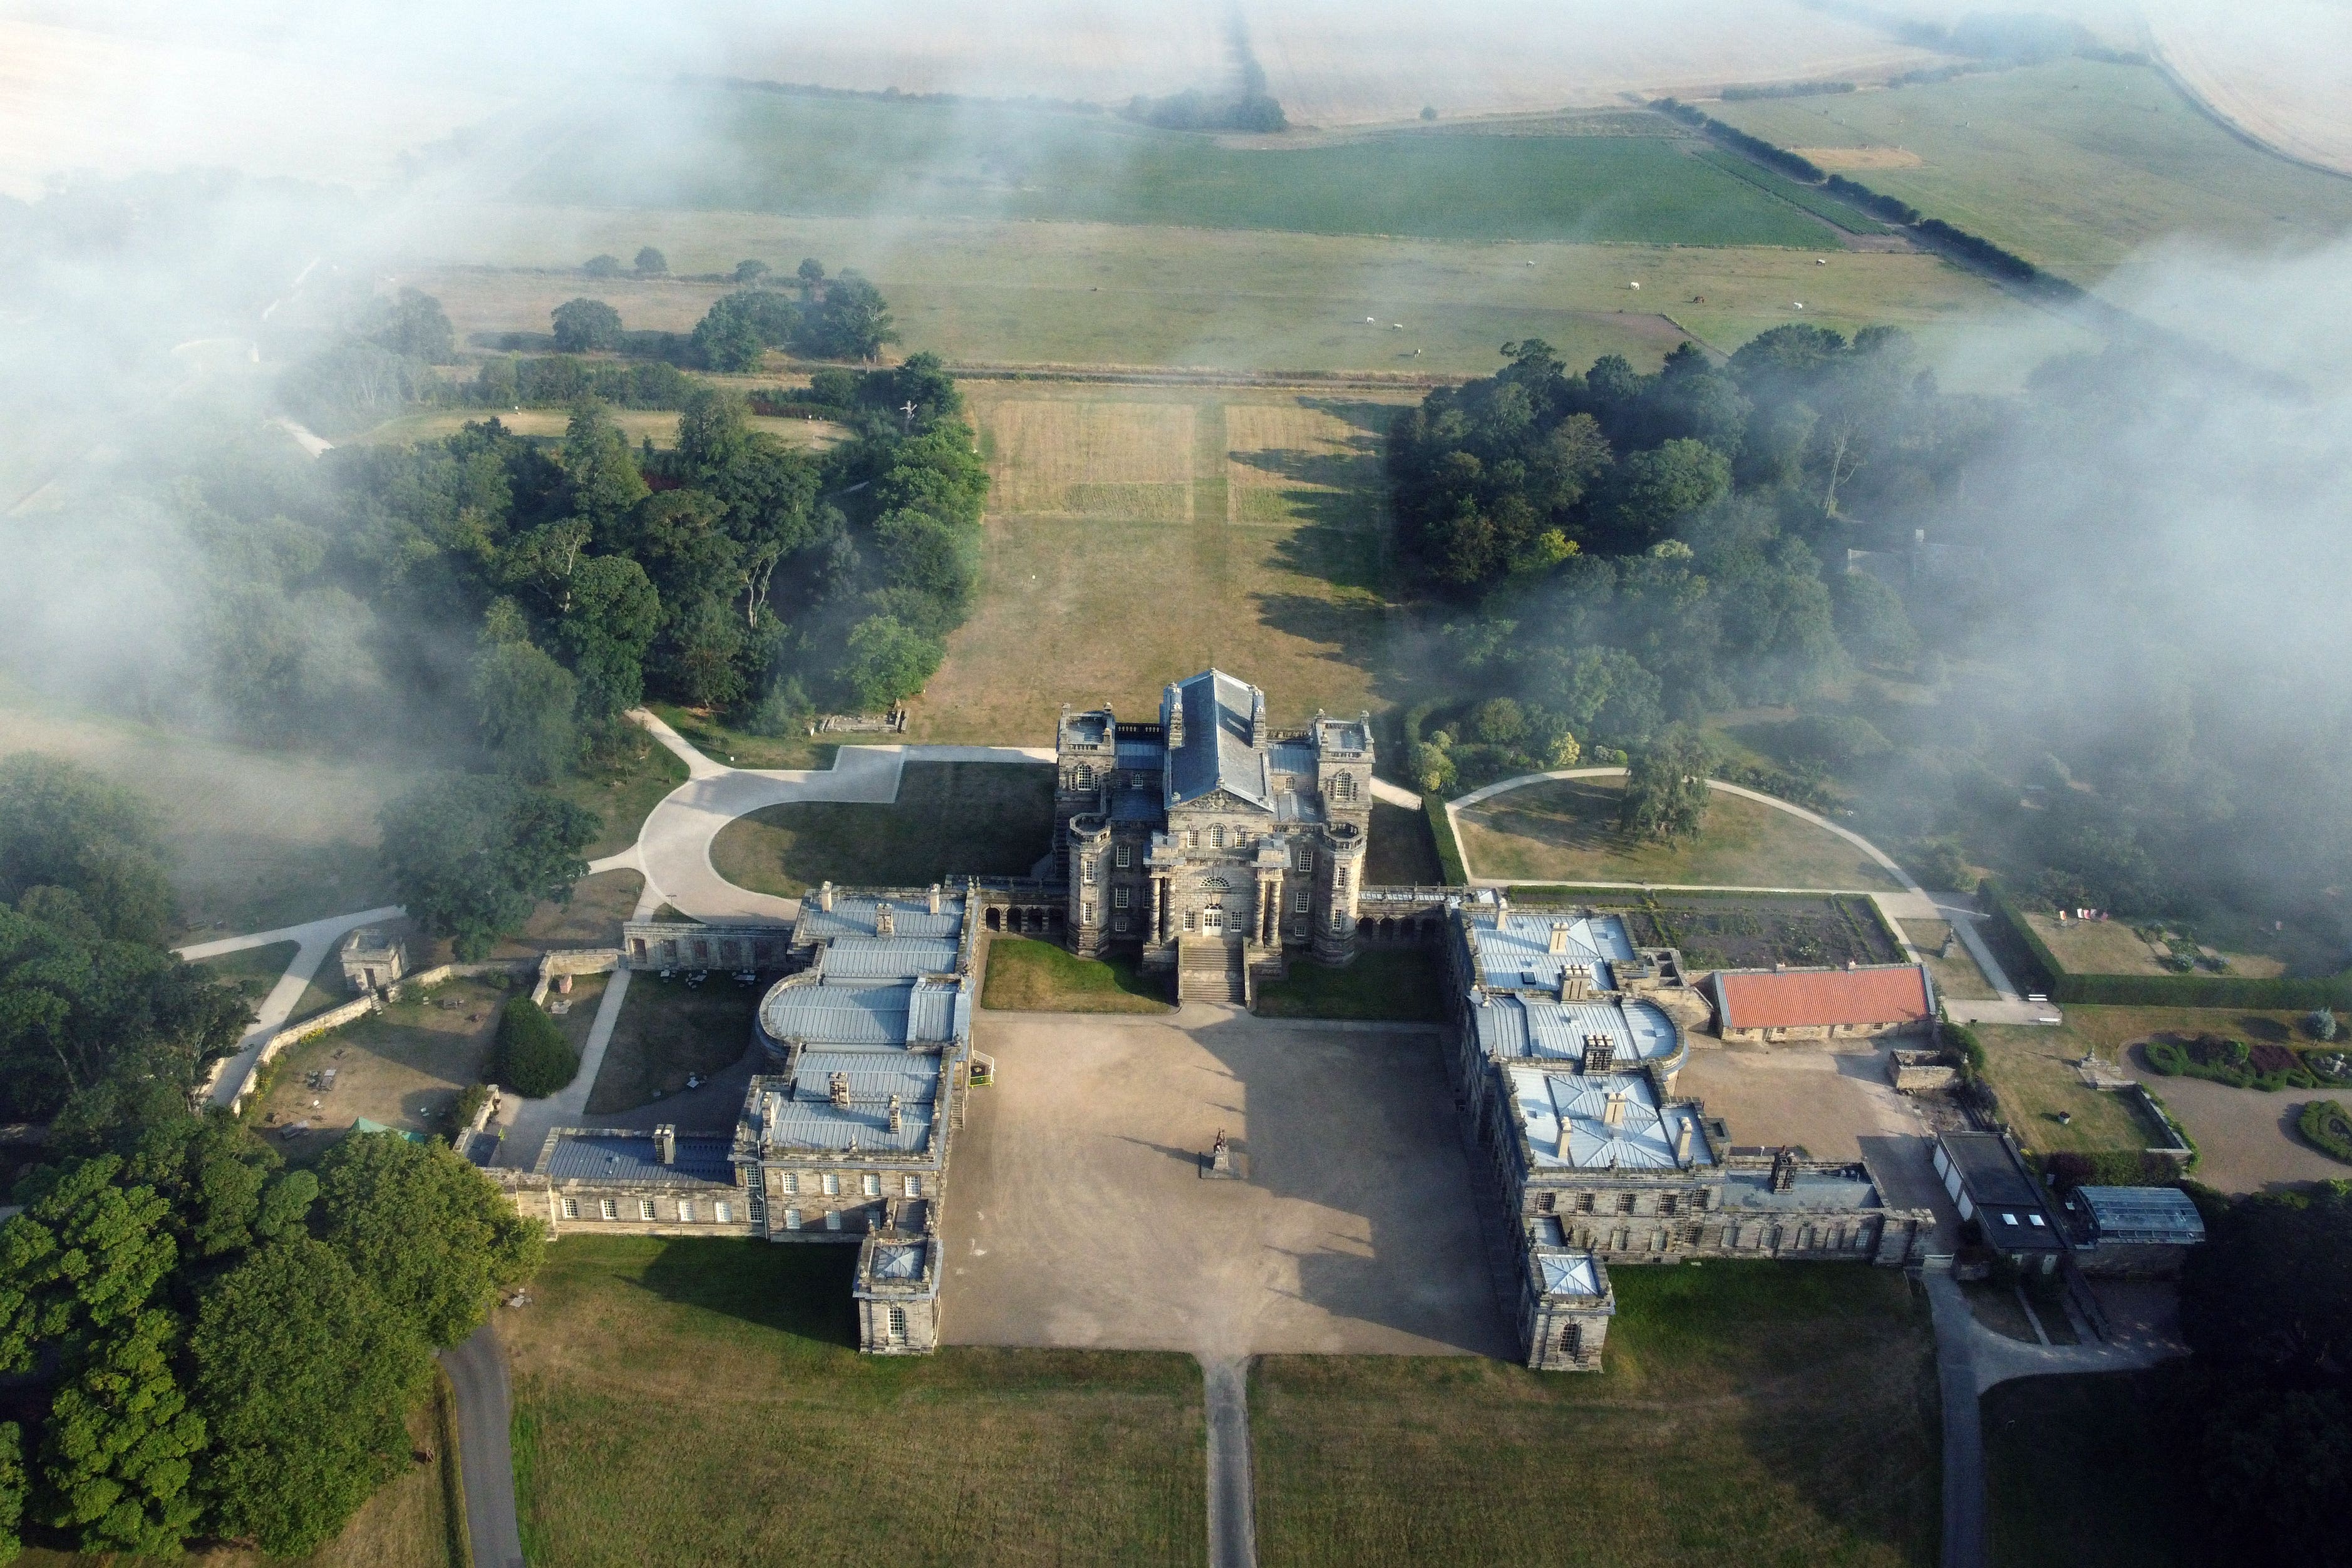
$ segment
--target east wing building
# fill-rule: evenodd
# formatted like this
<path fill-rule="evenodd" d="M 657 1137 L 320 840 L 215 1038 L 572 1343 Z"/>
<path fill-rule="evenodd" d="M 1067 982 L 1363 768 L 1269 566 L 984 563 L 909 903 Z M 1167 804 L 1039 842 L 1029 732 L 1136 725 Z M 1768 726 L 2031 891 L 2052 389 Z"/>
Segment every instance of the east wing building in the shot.
<path fill-rule="evenodd" d="M 1137 953 L 1144 969 L 1177 972 L 1179 994 L 1245 1001 L 1255 975 L 1279 973 L 1286 954 L 1305 953 L 1330 964 L 1352 956 L 1370 824 L 1375 746 L 1367 716 L 1339 720 L 1319 714 L 1302 731 L 1272 728 L 1263 690 L 1213 668 L 1166 688 L 1156 722 L 1119 723 L 1110 709 L 1064 712 L 1057 731 L 1055 872 L 1067 885 L 1066 931 L 1071 950 L 1089 957 L 1115 948 Z"/>

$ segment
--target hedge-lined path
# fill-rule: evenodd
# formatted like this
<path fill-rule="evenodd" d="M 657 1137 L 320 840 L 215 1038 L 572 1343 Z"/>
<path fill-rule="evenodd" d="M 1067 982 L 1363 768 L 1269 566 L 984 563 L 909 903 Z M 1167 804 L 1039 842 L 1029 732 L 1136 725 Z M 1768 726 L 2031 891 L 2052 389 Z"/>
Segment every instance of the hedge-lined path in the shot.
<path fill-rule="evenodd" d="M 307 922 L 299 925 L 196 943 L 174 950 L 178 957 L 192 962 L 289 941 L 299 942 L 298 952 L 257 1010 L 256 1021 L 241 1038 L 236 1052 L 224 1060 L 209 1086 L 208 1103 L 231 1107 L 252 1074 L 263 1046 L 283 1027 L 330 952 L 350 931 L 374 921 L 397 918 L 404 910 L 391 906 Z"/>

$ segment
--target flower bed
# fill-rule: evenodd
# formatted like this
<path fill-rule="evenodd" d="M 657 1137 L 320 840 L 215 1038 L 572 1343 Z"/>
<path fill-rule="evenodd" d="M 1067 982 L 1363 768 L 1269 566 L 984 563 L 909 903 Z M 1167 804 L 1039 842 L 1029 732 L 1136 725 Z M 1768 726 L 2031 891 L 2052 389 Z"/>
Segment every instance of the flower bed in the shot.
<path fill-rule="evenodd" d="M 2140 1047 L 2149 1068 L 2162 1075 L 2198 1078 L 2234 1087 L 2273 1091 L 2289 1088 L 2316 1088 L 2320 1081 L 2298 1052 L 2287 1047 L 2272 1044 L 2253 1044 L 2212 1033 L 2191 1037 L 2155 1036 Z"/>

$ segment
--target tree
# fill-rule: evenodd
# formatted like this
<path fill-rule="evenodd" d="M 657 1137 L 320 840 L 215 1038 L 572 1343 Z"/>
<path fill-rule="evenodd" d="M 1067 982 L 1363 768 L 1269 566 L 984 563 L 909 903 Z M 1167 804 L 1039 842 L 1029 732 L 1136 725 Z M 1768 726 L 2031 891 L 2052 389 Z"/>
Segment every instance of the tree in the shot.
<path fill-rule="evenodd" d="M 480 737 L 501 772 L 526 782 L 541 784 L 568 771 L 578 761 L 577 683 L 570 671 L 527 641 L 493 642 L 478 655 L 471 688 Z"/>
<path fill-rule="evenodd" d="M 749 286 L 758 284 L 771 273 L 772 269 L 767 263 L 755 259 L 745 259 L 739 262 L 733 270 L 732 279 L 737 284 Z"/>
<path fill-rule="evenodd" d="M 639 276 L 666 276 L 669 268 L 665 255 L 656 247 L 647 244 L 637 252 L 634 259 L 634 268 Z"/>
<path fill-rule="evenodd" d="M 502 1009 L 491 1068 L 493 1079 L 521 1096 L 537 1099 L 554 1094 L 571 1083 L 578 1072 L 580 1058 L 553 1020 L 530 997 L 510 997 Z"/>
<path fill-rule="evenodd" d="M 106 937 L 159 945 L 176 918 L 175 900 L 166 878 L 150 811 L 136 796 L 77 763 L 27 751 L 0 756 L 0 902 L 16 902 L 32 887 L 68 888 L 79 896 L 81 907 Z"/>
<path fill-rule="evenodd" d="M 400 289 L 396 300 L 384 309 L 382 321 L 369 335 L 372 341 L 397 354 L 433 364 L 448 363 L 455 356 L 455 331 L 438 300 L 410 286 Z"/>
<path fill-rule="evenodd" d="M 845 270 L 826 286 L 822 302 L 803 319 L 803 327 L 796 347 L 814 357 L 870 361 L 877 357 L 883 345 L 899 340 L 883 297 L 870 282 L 856 271 Z"/>
<path fill-rule="evenodd" d="M 151 1187 L 118 1184 L 122 1161 L 105 1156 L 40 1173 L 22 1195 L 29 1199 L 24 1212 L 0 1226 L 0 1372 L 19 1372 L 30 1367 L 39 1348 L 55 1344 L 79 1355 L 97 1335 L 126 1323 L 144 1308 L 178 1259 L 178 1248 L 165 1228 L 168 1206 Z"/>
<path fill-rule="evenodd" d="M 588 259 L 583 266 L 583 271 L 591 278 L 606 279 L 620 277 L 624 267 L 617 258 L 607 254 L 600 254 Z"/>
<path fill-rule="evenodd" d="M 1830 584 L 1834 627 L 1843 646 L 1858 661 L 1887 667 L 1908 668 L 1919 654 L 1919 640 L 1900 597 L 1891 587 L 1867 574 L 1849 571 L 1832 575 Z"/>
<path fill-rule="evenodd" d="M 1674 842 L 1697 835 L 1703 828 L 1710 794 L 1706 781 L 1714 763 L 1709 747 L 1695 733 L 1678 730 L 1665 732 L 1633 753 L 1621 804 L 1619 826 L 1636 840 Z"/>
<path fill-rule="evenodd" d="M 1618 463 L 1601 515 L 1601 536 L 1611 549 L 1628 553 L 1643 551 L 1667 536 L 1679 520 L 1709 505 L 1729 491 L 1731 466 L 1722 454 L 1696 439 L 1676 437 L 1651 450 L 1632 453 Z"/>
<path fill-rule="evenodd" d="M 607 719 L 635 706 L 643 698 L 644 661 L 660 625 L 661 605 L 657 592 L 635 560 L 614 555 L 589 557 L 574 571 L 570 605 L 554 629 L 555 643 L 568 655 L 579 681 L 579 710 L 590 719 Z"/>
<path fill-rule="evenodd" d="M 594 539 L 606 548 L 612 548 L 624 518 L 650 492 L 625 437 L 602 404 L 591 397 L 573 405 L 561 455 L 571 513 L 589 525 Z"/>
<path fill-rule="evenodd" d="M 729 374 L 756 370 L 761 362 L 765 348 L 752 319 L 745 312 L 723 309 L 724 301 L 715 304 L 698 322 L 689 339 L 696 362 L 709 369 Z"/>
<path fill-rule="evenodd" d="M 740 395 L 719 388 L 703 388 L 689 396 L 680 412 L 677 453 L 682 468 L 707 489 L 747 459 L 754 446 L 748 405 Z"/>
<path fill-rule="evenodd" d="M 189 1485 L 208 1435 L 172 1368 L 180 1336 L 177 1319 L 165 1310 L 139 1311 L 104 1332 L 73 1363 L 74 1370 L 56 1397 L 46 1423 L 40 1466 L 43 1494 L 50 1499 L 46 1522 L 74 1534 L 83 1550 L 165 1555 L 176 1552 L 199 1522 L 201 1508 Z"/>
<path fill-rule="evenodd" d="M 459 958 L 479 959 L 500 935 L 520 928 L 540 900 L 568 903 L 573 884 L 587 872 L 579 852 L 599 830 L 595 815 L 551 795 L 500 779 L 461 775 L 426 783 L 383 808 L 380 859 L 407 912 L 433 935 L 452 937 Z"/>
<path fill-rule="evenodd" d="M 212 1530 L 281 1556 L 307 1553 L 335 1536 L 378 1486 L 405 1467 L 410 1447 L 404 1416 L 432 1375 L 425 1347 L 403 1316 L 387 1306 L 335 1249 L 304 1235 L 288 1235 L 260 1248 L 205 1290 L 189 1343 L 190 1393 L 210 1435 L 211 1449 L 198 1470 Z"/>
<path fill-rule="evenodd" d="M 1479 740 L 1489 744 L 1512 745 L 1524 739 L 1529 731 L 1527 715 L 1519 704 L 1508 698 L 1497 698 L 1481 703 L 1471 715 L 1470 727 Z"/>
<path fill-rule="evenodd" d="M 817 258 L 803 258 L 797 267 L 795 275 L 803 289 L 804 294 L 812 294 L 824 283 L 826 272 L 823 264 Z"/>
<path fill-rule="evenodd" d="M 913 629 L 896 617 L 885 615 L 861 621 L 850 633 L 839 678 L 853 706 L 861 712 L 880 712 L 919 691 L 943 659 L 944 648 L 938 641 Z"/>
<path fill-rule="evenodd" d="M 622 320 L 617 310 L 605 301 L 578 297 L 555 308 L 551 314 L 553 337 L 557 348 L 567 353 L 582 353 L 611 350 L 618 345 L 624 331 Z"/>
<path fill-rule="evenodd" d="M 0 1423 L 0 1563 L 12 1562 L 22 1551 L 21 1524 L 26 1510 L 28 1485 L 22 1428 L 17 1423 Z"/>
<path fill-rule="evenodd" d="M 544 1248 L 543 1226 L 524 1217 L 489 1180 L 440 1142 L 419 1144 L 390 1132 L 352 1135 L 328 1152 L 320 1168 L 325 1223 L 320 1236 L 429 1346 L 450 1347 L 466 1339 L 486 1320 L 499 1290 L 522 1282 L 537 1268 Z"/>

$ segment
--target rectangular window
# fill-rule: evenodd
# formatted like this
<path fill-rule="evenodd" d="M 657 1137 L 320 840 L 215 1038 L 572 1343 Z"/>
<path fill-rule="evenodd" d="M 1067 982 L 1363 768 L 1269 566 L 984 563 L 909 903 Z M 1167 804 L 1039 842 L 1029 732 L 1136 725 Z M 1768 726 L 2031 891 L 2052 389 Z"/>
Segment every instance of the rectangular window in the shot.
<path fill-rule="evenodd" d="M 1570 1357 L 1580 1356 L 1581 1347 L 1581 1324 L 1570 1323 L 1563 1328 L 1560 1338 L 1560 1350 Z"/>
<path fill-rule="evenodd" d="M 1556 1205 L 1556 1195 L 1549 1191 L 1538 1194 L 1538 1212 L 1545 1214 L 1554 1213 Z"/>
<path fill-rule="evenodd" d="M 908 1331 L 908 1321 L 905 1308 L 894 1304 L 887 1308 L 887 1320 L 888 1339 L 891 1343 L 905 1343 Z"/>
<path fill-rule="evenodd" d="M 656 1217 L 656 1205 L 653 1199 L 642 1199 L 639 1203 L 639 1218 L 644 1221 L 654 1221 Z"/>
<path fill-rule="evenodd" d="M 1304 914 L 1309 911 L 1310 904 L 1310 893 L 1305 889 L 1301 889 L 1293 894 L 1292 910 L 1295 914 Z"/>
<path fill-rule="evenodd" d="M 1578 1195 L 1576 1212 L 1581 1215 L 1592 1215 L 1595 1211 L 1595 1195 L 1588 1192 Z"/>
<path fill-rule="evenodd" d="M 1618 1201 L 1618 1213 L 1622 1215 L 1630 1215 L 1634 1213 L 1635 1194 L 1629 1193 L 1619 1194 Z"/>
<path fill-rule="evenodd" d="M 1334 870 L 1334 884 L 1335 891 L 1340 894 L 1345 894 L 1349 885 L 1349 872 L 1344 867 Z"/>
<path fill-rule="evenodd" d="M 799 1191 L 798 1174 L 794 1172 L 783 1172 L 781 1178 L 781 1191 L 787 1194 L 796 1194 Z"/>
<path fill-rule="evenodd" d="M 923 1194 L 922 1176 L 919 1173 L 908 1173 L 903 1177 L 903 1195 L 910 1199 L 920 1198 Z"/>
<path fill-rule="evenodd" d="M 1183 922 L 1183 929 L 1189 932 L 1196 930 L 1197 916 L 1195 911 L 1189 910 L 1184 912 Z"/>
<path fill-rule="evenodd" d="M 863 1175 L 862 1185 L 863 1195 L 869 1197 L 878 1197 L 881 1193 L 881 1179 L 878 1173 L 867 1173 Z"/>
<path fill-rule="evenodd" d="M 732 1205 L 726 1201 L 717 1201 L 714 1205 L 714 1216 L 717 1224 L 732 1224 Z"/>
<path fill-rule="evenodd" d="M 1132 847 L 1125 843 L 1121 843 L 1115 847 L 1115 864 L 1121 868 L 1127 868 L 1132 866 Z"/>
<path fill-rule="evenodd" d="M 802 1211 L 796 1207 L 788 1207 L 783 1212 L 783 1226 L 789 1231 L 796 1231 L 802 1228 L 803 1221 Z"/>
<path fill-rule="evenodd" d="M 1092 900 L 1083 901 L 1081 909 L 1081 923 L 1091 924 L 1097 920 L 1097 905 Z"/>
<path fill-rule="evenodd" d="M 1114 931 L 1119 933 L 1126 933 L 1129 928 L 1129 918 L 1126 915 L 1122 914 L 1115 917 L 1113 921 Z"/>
<path fill-rule="evenodd" d="M 1113 908 L 1117 910 L 1126 910 L 1131 906 L 1132 893 L 1131 888 L 1122 885 L 1114 889 Z"/>
<path fill-rule="evenodd" d="M 1092 856 L 1081 857 L 1082 885 L 1092 886 L 1096 881 L 1096 860 Z"/>
<path fill-rule="evenodd" d="M 829 1172 L 824 1173 L 821 1180 L 822 1194 L 828 1196 L 838 1195 L 840 1190 L 838 1173 Z"/>
<path fill-rule="evenodd" d="M 609 1198 L 600 1200 L 600 1218 L 608 1221 L 616 1220 L 618 1212 L 616 1200 Z"/>
<path fill-rule="evenodd" d="M 1691 1212 L 1696 1213 L 1704 1213 L 1708 1205 L 1708 1194 L 1704 1189 L 1691 1194 Z"/>
<path fill-rule="evenodd" d="M 1316 858 L 1315 851 L 1312 847 L 1303 846 L 1299 851 L 1298 866 L 1301 872 L 1310 872 L 1314 869 Z"/>
<path fill-rule="evenodd" d="M 1675 1211 L 1675 1197 L 1672 1194 L 1662 1194 L 1659 1201 L 1658 1213 L 1663 1215 L 1673 1215 Z"/>
<path fill-rule="evenodd" d="M 1226 845 L 1226 830 L 1223 824 L 1213 825 L 1212 830 L 1212 847 L 1222 849 Z"/>
<path fill-rule="evenodd" d="M 576 1220 L 579 1216 L 579 1206 L 576 1199 L 567 1197 L 562 1200 L 561 1208 L 562 1219 Z"/>
<path fill-rule="evenodd" d="M 842 1213 L 838 1210 L 830 1210 L 825 1213 L 824 1226 L 828 1231 L 840 1231 L 843 1227 Z"/>
<path fill-rule="evenodd" d="M 682 1224 L 693 1224 L 697 1218 L 691 1199 L 680 1199 L 677 1204 L 677 1221 Z"/>

